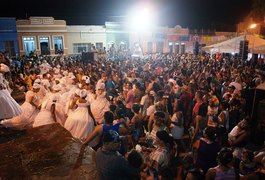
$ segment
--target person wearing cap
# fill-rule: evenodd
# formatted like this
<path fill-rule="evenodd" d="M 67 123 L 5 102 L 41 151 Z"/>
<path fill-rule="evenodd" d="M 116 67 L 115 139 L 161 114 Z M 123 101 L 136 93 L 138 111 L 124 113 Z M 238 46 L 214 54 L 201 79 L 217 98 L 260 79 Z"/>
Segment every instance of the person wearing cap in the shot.
<path fill-rule="evenodd" d="M 85 139 L 85 138 L 93 132 L 95 125 L 96 127 L 96 122 L 92 113 L 91 114 L 90 106 L 89 102 L 86 100 L 87 94 L 86 90 L 80 90 L 79 93 L 79 98 L 76 103 L 77 107 L 76 110 L 71 113 L 67 119 L 64 125 L 64 126 L 72 135 L 74 137 L 81 140 Z M 92 145 L 93 145 L 93 143 L 89 144 Z"/>
<path fill-rule="evenodd" d="M 102 83 L 97 86 L 96 94 L 93 99 L 92 97 L 90 104 L 91 102 L 91 111 L 94 116 L 97 123 L 97 124 L 101 124 L 104 123 L 104 113 L 107 111 L 109 111 L 109 108 L 110 102 L 107 100 L 105 92 L 105 85 L 106 84 Z"/>
<path fill-rule="evenodd" d="M 38 93 L 40 90 L 40 85 L 36 83 L 34 83 L 33 86 L 33 90 L 28 90 L 25 96 L 25 101 L 21 106 L 22 112 L 23 113 L 18 116 L 16 116 L 10 119 L 8 119 L 1 121 L 1 124 L 6 127 L 12 127 L 20 129 L 26 128 L 31 126 L 35 118 L 39 112 L 40 98 L 38 97 Z"/>
<path fill-rule="evenodd" d="M 12 97 L 7 89 L 7 85 L 5 84 L 5 80 L 3 76 L 4 73 L 9 71 L 9 69 L 6 65 L 2 64 L 0 64 L 0 120 L 14 117 L 20 115 L 22 112 L 22 110 L 20 106 Z"/>
<path fill-rule="evenodd" d="M 97 150 L 96 155 L 96 165 L 97 171 L 101 180 L 125 179 L 134 179 L 140 176 L 140 168 L 137 168 L 129 164 L 129 163 L 123 156 L 118 153 L 121 143 L 121 141 L 117 132 L 113 130 L 109 130 L 103 137 L 103 146 Z"/>

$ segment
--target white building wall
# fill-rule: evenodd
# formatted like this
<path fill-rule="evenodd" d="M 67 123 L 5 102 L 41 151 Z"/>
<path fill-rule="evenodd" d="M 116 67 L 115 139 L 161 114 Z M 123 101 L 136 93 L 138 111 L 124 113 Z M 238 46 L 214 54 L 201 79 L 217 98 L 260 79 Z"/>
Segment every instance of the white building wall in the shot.
<path fill-rule="evenodd" d="M 96 43 L 103 43 L 103 47 L 105 47 L 107 46 L 106 39 L 106 30 L 104 26 L 67 26 L 68 42 L 68 53 L 71 54 L 75 54 L 74 49 L 74 44 L 81 43 L 89 43 L 94 45 L 95 47 L 96 45 Z"/>

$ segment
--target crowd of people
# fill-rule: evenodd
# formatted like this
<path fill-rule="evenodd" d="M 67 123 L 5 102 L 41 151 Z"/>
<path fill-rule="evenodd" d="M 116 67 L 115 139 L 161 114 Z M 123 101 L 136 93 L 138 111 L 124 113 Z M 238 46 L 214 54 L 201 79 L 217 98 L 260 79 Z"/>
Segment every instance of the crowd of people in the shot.
<path fill-rule="evenodd" d="M 237 58 L 224 56 L 215 57 L 208 54 L 201 55 L 185 54 L 181 55 L 161 54 L 147 55 L 143 58 L 133 59 L 129 58 L 116 60 L 102 58 L 94 61 L 82 62 L 80 57 L 37 57 L 31 61 L 22 58 L 15 63 L 11 63 L 4 55 L 0 53 L 0 122 L 1 126 L 18 129 L 33 128 L 54 123 L 58 123 L 71 133 L 73 137 L 80 140 L 84 147 L 91 146 L 96 152 L 96 164 L 100 179 L 225 179 L 264 179 L 265 173 L 265 153 L 264 148 L 265 122 L 251 113 L 252 101 L 249 101 L 249 90 L 265 84 L 264 60 L 257 63 L 250 61 L 244 62 Z M 21 105 L 17 104 L 10 94 L 11 89 L 25 93 L 25 102 Z M 184 139 L 186 134 L 189 138 L 188 144 Z"/>

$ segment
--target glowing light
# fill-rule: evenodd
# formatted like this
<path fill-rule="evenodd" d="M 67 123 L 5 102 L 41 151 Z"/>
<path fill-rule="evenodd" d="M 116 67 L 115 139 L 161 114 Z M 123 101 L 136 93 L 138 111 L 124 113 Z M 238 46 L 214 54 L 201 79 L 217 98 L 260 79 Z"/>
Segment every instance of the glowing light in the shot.
<path fill-rule="evenodd" d="M 131 29 L 137 31 L 148 31 L 152 29 L 155 25 L 155 16 L 151 8 L 149 7 L 134 7 L 136 8 L 132 8 L 128 15 L 128 22 L 130 26 Z"/>
<path fill-rule="evenodd" d="M 251 29 L 253 29 L 257 27 L 257 24 L 252 24 L 248 27 Z"/>

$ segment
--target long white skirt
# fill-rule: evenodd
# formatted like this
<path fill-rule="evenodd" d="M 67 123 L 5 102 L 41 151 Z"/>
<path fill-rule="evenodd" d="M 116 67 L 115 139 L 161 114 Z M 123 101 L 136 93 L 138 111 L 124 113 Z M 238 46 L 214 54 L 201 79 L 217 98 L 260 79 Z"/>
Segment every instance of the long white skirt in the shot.
<path fill-rule="evenodd" d="M 27 127 L 31 127 L 33 122 L 35 118 L 39 112 L 39 110 L 34 106 L 27 102 L 24 102 L 21 107 L 22 109 L 22 114 L 18 116 L 14 117 L 10 119 L 3 120 L 1 123 L 2 124 L 6 127 L 12 127 L 20 129 L 22 129 Z"/>
<path fill-rule="evenodd" d="M 20 106 L 11 96 L 7 90 L 0 90 L 0 119 L 5 119 L 12 118 L 21 114 L 22 112 L 22 110 Z"/>
<path fill-rule="evenodd" d="M 52 115 L 51 111 L 50 111 L 46 109 L 42 109 L 36 117 L 33 124 L 33 128 L 41 126 L 50 124 L 55 123 L 54 119 Z"/>
<path fill-rule="evenodd" d="M 66 119 L 66 115 L 64 110 L 64 106 L 59 103 L 56 103 L 55 107 L 55 111 L 56 121 L 57 122 L 61 125 L 64 126 Z"/>
<path fill-rule="evenodd" d="M 64 126 L 72 135 L 72 136 L 81 140 L 83 140 L 88 137 L 87 136 L 91 134 L 94 128 L 94 123 L 92 119 L 88 113 L 88 111 L 87 107 L 79 107 L 74 111 L 73 111 L 67 119 Z"/>

